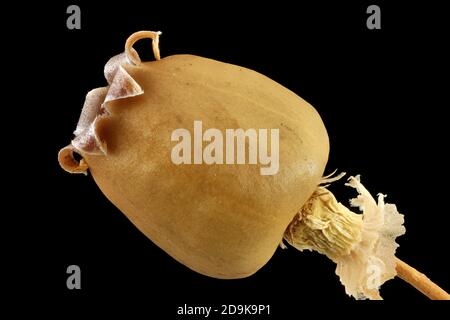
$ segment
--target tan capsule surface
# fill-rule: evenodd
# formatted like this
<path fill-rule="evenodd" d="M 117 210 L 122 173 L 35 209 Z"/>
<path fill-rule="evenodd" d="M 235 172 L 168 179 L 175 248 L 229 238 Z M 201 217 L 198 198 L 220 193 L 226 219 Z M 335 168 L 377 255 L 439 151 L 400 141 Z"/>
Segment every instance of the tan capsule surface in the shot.
<path fill-rule="evenodd" d="M 143 63 L 138 66 L 124 66 L 128 72 L 144 90 L 144 95 L 112 101 L 108 105 L 111 115 L 99 122 L 99 135 L 107 143 L 107 156 L 82 154 L 96 182 L 108 199 L 120 209 L 140 231 L 175 259 L 197 272 L 216 278 L 241 278 L 253 274 L 268 262 L 280 243 L 286 228 L 320 182 L 328 158 L 329 148 L 328 136 L 322 120 L 314 108 L 294 93 L 270 79 L 252 70 L 192 55 L 174 55 L 155 61 Z M 171 141 L 171 133 L 178 128 L 187 128 L 193 134 L 193 122 L 202 120 L 203 129 L 216 128 L 225 133 L 226 129 L 279 128 L 279 172 L 274 175 L 260 175 L 261 165 L 192 164 L 175 165 L 171 160 L 171 150 L 177 142 Z"/>

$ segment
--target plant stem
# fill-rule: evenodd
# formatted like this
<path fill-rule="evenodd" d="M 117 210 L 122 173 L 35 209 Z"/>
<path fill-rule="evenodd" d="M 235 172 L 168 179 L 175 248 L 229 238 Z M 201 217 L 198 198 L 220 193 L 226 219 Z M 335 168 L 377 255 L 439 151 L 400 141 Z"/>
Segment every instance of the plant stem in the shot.
<path fill-rule="evenodd" d="M 401 260 L 396 257 L 396 270 L 400 278 L 408 283 L 429 298 L 433 300 L 450 300 L 450 295 L 436 284 L 433 282 L 426 276 Z"/>

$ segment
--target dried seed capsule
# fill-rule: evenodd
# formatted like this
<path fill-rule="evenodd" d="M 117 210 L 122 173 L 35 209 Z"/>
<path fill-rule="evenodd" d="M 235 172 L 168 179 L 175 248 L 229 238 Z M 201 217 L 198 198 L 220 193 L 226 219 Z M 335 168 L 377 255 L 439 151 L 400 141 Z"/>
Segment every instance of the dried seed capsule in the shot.
<path fill-rule="evenodd" d="M 195 271 L 217 278 L 240 278 L 253 274 L 270 259 L 283 238 L 299 250 L 314 250 L 326 255 L 337 264 L 336 271 L 348 294 L 360 299 L 380 299 L 379 286 L 397 274 L 432 299 L 450 299 L 450 295 L 416 270 L 395 257 L 396 237 L 404 233 L 403 217 L 393 204 L 385 204 L 383 194 L 376 201 L 356 177 L 350 177 L 348 185 L 355 188 L 360 195 L 350 203 L 363 211 L 362 215 L 355 214 L 336 200 L 329 190 L 321 185 L 335 181 L 344 175 L 322 177 L 329 153 L 328 136 L 322 121 L 314 108 L 289 90 L 259 73 L 240 67 L 191 55 L 178 55 L 160 59 L 158 44 L 160 32 L 141 31 L 131 35 L 126 43 L 125 52 L 110 59 L 104 68 L 108 86 L 89 91 L 71 144 L 60 151 L 58 158 L 62 168 L 72 173 L 87 173 L 88 168 L 101 190 L 143 233 L 173 257 Z M 141 38 L 153 38 L 153 51 L 157 61 L 142 63 L 131 45 Z M 73 158 L 74 151 L 82 156 L 80 163 Z M 193 139 L 189 128 L 193 127 Z"/>
<path fill-rule="evenodd" d="M 60 164 L 69 172 L 85 171 L 87 166 L 101 190 L 144 234 L 174 258 L 197 272 L 217 278 L 240 278 L 253 274 L 270 259 L 281 241 L 288 225 L 319 184 L 328 158 L 329 144 L 326 130 L 320 117 L 314 108 L 294 93 L 272 80 L 252 70 L 192 55 L 174 55 L 155 61 L 142 63 L 131 47 L 135 41 L 143 37 L 158 39 L 159 33 L 141 32 L 131 36 L 126 45 L 126 53 L 109 60 L 104 72 L 110 86 L 92 92 L 88 95 L 72 144 L 60 151 Z M 227 129 L 253 129 L 261 135 L 264 129 L 279 131 L 279 165 L 275 174 L 262 175 L 261 153 L 258 153 L 258 164 L 250 164 L 250 155 L 246 154 L 244 164 L 228 164 L 224 155 L 223 164 L 208 164 L 197 156 L 197 164 L 174 164 L 170 154 L 176 143 L 171 139 L 173 131 L 183 127 L 191 132 L 196 121 L 200 121 L 204 129 L 213 128 L 225 134 Z M 79 166 L 71 157 L 74 150 L 84 158 Z M 159 58 L 157 41 L 153 41 L 155 57 Z M 192 151 L 194 160 L 198 151 L 194 146 Z M 244 146 L 252 144 L 249 137 Z M 265 146 L 260 143 L 258 151 Z"/>

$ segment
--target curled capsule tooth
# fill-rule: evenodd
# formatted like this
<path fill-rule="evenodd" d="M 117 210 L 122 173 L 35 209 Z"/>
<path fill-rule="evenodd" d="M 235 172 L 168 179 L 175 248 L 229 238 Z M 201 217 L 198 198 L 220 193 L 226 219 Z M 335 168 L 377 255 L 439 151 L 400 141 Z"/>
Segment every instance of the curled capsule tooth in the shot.
<path fill-rule="evenodd" d="M 101 113 L 102 105 L 105 99 L 106 95 L 108 91 L 108 87 L 100 87 L 102 88 L 97 88 L 90 91 L 86 96 L 85 100 L 78 123 L 74 132 L 75 136 L 82 134 L 94 121 L 97 116 Z"/>
<path fill-rule="evenodd" d="M 109 88 L 104 102 L 105 103 L 105 107 L 107 110 L 107 102 L 132 97 L 143 94 L 144 93 L 142 89 L 139 85 L 128 73 L 121 65 L 116 72 L 112 82 Z"/>
<path fill-rule="evenodd" d="M 123 65 L 132 64 L 132 63 L 125 52 L 112 57 L 108 62 L 107 62 L 104 68 L 104 74 L 107 81 L 110 86 L 113 81 L 115 75 L 119 67 Z M 136 51 L 132 48 L 131 51 L 136 61 L 140 63 L 141 62 L 139 57 Z"/>
<path fill-rule="evenodd" d="M 81 161 L 77 161 L 74 156 L 75 148 L 71 145 L 70 145 L 61 149 L 58 154 L 58 161 L 61 167 L 66 171 L 70 173 L 81 173 L 87 175 L 88 166 L 86 162 L 82 159 Z"/>

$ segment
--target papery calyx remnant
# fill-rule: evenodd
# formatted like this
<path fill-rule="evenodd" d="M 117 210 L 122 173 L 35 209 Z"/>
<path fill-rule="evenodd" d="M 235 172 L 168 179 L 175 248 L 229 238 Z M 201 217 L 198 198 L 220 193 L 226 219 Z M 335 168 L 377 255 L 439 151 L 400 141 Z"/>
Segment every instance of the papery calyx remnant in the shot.
<path fill-rule="evenodd" d="M 337 264 L 336 272 L 345 288 L 347 294 L 359 299 L 381 299 L 378 288 L 386 281 L 397 276 L 395 252 L 398 245 L 394 240 L 405 232 L 403 215 L 399 214 L 395 205 L 384 203 L 384 195 L 379 194 L 377 202 L 361 183 L 359 176 L 349 178 L 347 185 L 356 189 L 360 195 L 351 200 L 351 205 L 360 209 L 363 214 L 356 214 L 337 201 L 333 194 L 324 187 L 318 187 L 312 196 L 303 207 L 286 231 L 284 238 L 290 244 L 299 250 L 314 250 L 324 254 Z"/>
<path fill-rule="evenodd" d="M 112 57 L 106 64 L 104 68 L 104 75 L 109 86 L 94 89 L 87 93 L 78 123 L 74 132 L 75 137 L 68 146 L 60 150 L 58 157 L 59 162 L 62 168 L 71 173 L 82 173 L 87 174 L 88 165 L 83 159 L 78 162 L 74 157 L 73 153 L 96 155 L 107 155 L 107 141 L 102 140 L 97 130 L 99 121 L 109 116 L 108 103 L 112 101 L 142 95 L 144 92 L 140 85 L 131 77 L 124 67 L 126 65 L 139 65 L 141 61 L 138 54 L 132 47 L 134 43 L 144 37 L 153 39 L 152 46 L 156 61 L 160 59 L 159 46 L 159 36 L 162 32 L 142 31 L 134 34 L 127 41 L 125 47 L 125 52 Z"/>

